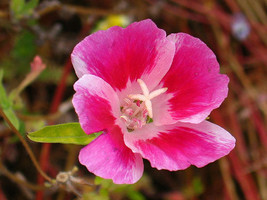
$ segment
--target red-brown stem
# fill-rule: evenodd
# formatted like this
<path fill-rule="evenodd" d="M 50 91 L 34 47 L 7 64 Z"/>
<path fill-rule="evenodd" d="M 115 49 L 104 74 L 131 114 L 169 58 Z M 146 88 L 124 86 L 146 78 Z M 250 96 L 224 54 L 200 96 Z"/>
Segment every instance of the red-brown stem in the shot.
<path fill-rule="evenodd" d="M 240 124 L 236 115 L 236 111 L 232 103 L 229 103 L 228 106 L 229 122 L 232 129 L 230 130 L 233 132 L 237 142 L 236 143 L 236 148 L 243 162 L 247 162 L 248 160 L 247 152 L 248 152 L 245 142 L 245 140 L 243 136 L 242 129 L 240 126 Z M 231 99 L 231 98 L 232 97 L 228 98 Z M 232 101 L 234 101 L 233 99 Z"/>
<path fill-rule="evenodd" d="M 56 90 L 55 93 L 50 110 L 50 113 L 52 113 L 56 112 L 59 106 L 63 96 L 66 86 L 66 82 L 69 74 L 70 74 L 72 67 L 71 58 L 69 57 L 64 67 L 64 70 L 59 84 L 58 85 Z M 51 144 L 50 143 L 47 143 L 43 144 L 40 157 L 40 164 L 43 170 L 46 171 L 50 165 L 49 158 L 50 151 L 51 147 Z M 87 25 L 86 23 L 80 33 L 80 38 L 82 38 L 86 36 L 90 30 L 91 28 L 91 24 L 90 21 Z M 36 200 L 42 200 L 43 198 L 43 191 L 38 191 L 36 195 Z M 38 183 L 41 184 L 43 183 L 44 179 L 40 176 L 38 176 Z M 50 122 L 50 124 L 53 124 L 53 122 Z"/>
<path fill-rule="evenodd" d="M 262 118 L 261 115 L 256 107 L 248 98 L 244 98 L 243 100 L 243 104 L 250 109 L 251 113 L 250 119 L 251 119 L 253 123 L 259 134 L 260 139 L 263 144 L 263 146 L 267 152 L 267 132 Z"/>
<path fill-rule="evenodd" d="M 63 96 L 64 90 L 65 92 L 67 78 L 69 74 L 71 71 L 72 66 L 71 61 L 71 59 L 69 58 L 66 63 L 64 67 L 64 71 L 61 78 L 60 83 L 59 83 L 55 92 L 54 99 L 53 97 L 52 104 L 50 109 L 50 113 L 55 113 L 57 110 L 59 106 Z M 46 172 L 50 164 L 49 159 L 50 152 L 51 148 L 51 143 L 46 143 L 42 145 L 42 148 L 40 156 L 40 164 L 43 170 Z M 43 191 L 38 191 L 36 195 L 36 200 L 42 200 L 43 198 Z M 38 176 L 38 184 L 43 184 L 44 180 L 45 179 L 41 176 Z M 50 124 L 53 124 L 53 122 L 50 122 Z"/>
<path fill-rule="evenodd" d="M 0 189 L 0 199 L 3 200 L 7 200 L 7 199 L 1 188 Z"/>
<path fill-rule="evenodd" d="M 247 200 L 251 200 L 251 199 L 255 200 L 259 200 L 260 198 L 257 191 L 257 187 L 256 187 L 254 182 L 250 174 L 246 174 L 243 166 L 245 165 L 241 162 L 241 161 L 237 155 L 235 150 L 230 153 L 229 155 L 230 161 L 231 161 L 234 173 L 242 189 Z"/>
<path fill-rule="evenodd" d="M 228 158 L 230 159 L 234 174 L 241 187 L 246 199 L 249 200 L 253 199 L 258 200 L 260 199 L 257 190 L 257 188 L 253 179 L 250 174 L 246 173 L 245 170 L 245 163 L 242 162 L 238 157 L 236 149 L 235 149 L 229 154 Z M 225 119 L 223 118 L 218 110 L 214 110 L 216 111 L 213 111 L 211 116 L 212 118 L 215 123 L 221 125 L 222 127 L 226 127 Z M 235 135 L 234 131 L 232 134 Z"/>
<path fill-rule="evenodd" d="M 251 113 L 250 118 L 258 132 L 262 143 L 266 151 L 267 149 L 267 133 L 266 129 L 267 129 L 264 123 L 264 120 L 256 107 L 254 101 L 247 95 L 249 94 L 244 94 L 240 100 L 243 105 L 250 110 Z M 238 95 L 238 91 L 240 91 L 243 89 L 234 81 L 231 82 L 232 86 L 232 88 Z M 234 78 L 230 78 L 233 80 L 234 80 Z"/>
<path fill-rule="evenodd" d="M 218 6 L 219 5 L 215 5 L 217 6 L 211 9 L 207 7 L 205 7 L 203 3 L 181 0 L 171 0 L 174 2 L 183 6 L 188 9 L 194 11 L 193 16 L 197 13 L 201 14 L 200 17 L 205 17 L 205 16 L 213 19 L 217 19 L 216 21 L 221 24 L 222 27 L 229 32 L 231 27 L 230 25 L 232 19 L 232 15 L 228 14 L 227 14 L 221 10 Z M 250 19 L 249 18 L 252 28 L 256 30 L 255 31 L 251 31 L 249 38 L 249 40 L 245 41 L 244 44 L 253 55 L 265 63 L 267 63 L 267 59 L 265 55 L 266 49 L 266 48 L 260 37 L 263 36 L 258 34 L 260 33 L 264 33 L 266 32 L 266 28 L 265 26 Z M 233 0 L 232 3 L 226 2 L 234 14 L 238 9 L 238 6 Z M 189 19 L 190 19 L 191 14 L 190 12 L 183 16 Z M 186 9 L 180 8 L 178 9 L 182 10 Z M 174 6 L 173 9 L 177 9 Z M 200 22 L 202 22 L 198 20 L 194 20 Z M 204 18 L 204 19 L 202 21 L 206 19 Z"/>
<path fill-rule="evenodd" d="M 188 19 L 194 21 L 206 24 L 208 23 L 206 19 L 202 16 L 198 14 L 188 11 L 182 8 L 171 5 L 165 4 L 163 7 L 166 11 L 178 16 L 182 18 Z M 148 3 L 152 5 L 156 3 L 152 0 L 146 0 Z"/>
<path fill-rule="evenodd" d="M 232 11 L 234 13 L 240 12 L 240 9 L 238 5 L 237 5 L 235 1 L 231 0 L 225 0 L 226 3 Z"/>
<path fill-rule="evenodd" d="M 19 139 L 22 144 L 24 147 L 29 156 L 35 167 L 40 174 L 40 176 L 43 176 L 47 181 L 52 182 L 52 179 L 43 171 L 36 158 L 32 150 L 27 142 L 17 129 L 15 127 L 6 115 L 4 111 L 0 107 L 0 116 L 2 116 L 4 120 L 8 125 L 12 131 L 13 132 L 14 132 Z"/>

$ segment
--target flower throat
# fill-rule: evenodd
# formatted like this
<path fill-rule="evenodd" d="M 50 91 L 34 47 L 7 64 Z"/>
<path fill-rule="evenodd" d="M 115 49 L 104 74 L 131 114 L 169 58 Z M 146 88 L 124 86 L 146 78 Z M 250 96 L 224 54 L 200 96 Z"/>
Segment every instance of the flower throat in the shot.
<path fill-rule="evenodd" d="M 143 94 L 132 94 L 128 95 L 128 98 L 125 98 L 123 103 L 121 106 L 121 114 L 122 112 L 121 118 L 124 122 L 126 126 L 128 131 L 131 132 L 135 130 L 136 129 L 140 128 L 146 124 L 153 122 L 153 117 L 152 104 L 151 100 L 156 97 L 166 92 L 168 88 L 164 88 L 158 89 L 150 93 L 145 83 L 145 82 L 140 79 L 137 80 L 141 88 Z"/>

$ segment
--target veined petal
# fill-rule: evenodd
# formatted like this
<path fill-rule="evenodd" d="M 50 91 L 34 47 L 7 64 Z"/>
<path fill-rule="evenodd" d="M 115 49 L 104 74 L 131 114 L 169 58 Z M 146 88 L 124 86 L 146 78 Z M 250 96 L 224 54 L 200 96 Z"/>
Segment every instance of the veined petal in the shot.
<path fill-rule="evenodd" d="M 147 85 L 149 90 L 154 88 L 168 71 L 171 65 L 175 50 L 175 46 L 174 43 L 166 38 L 166 34 L 164 30 L 160 29 L 150 20 L 144 20 L 139 22 L 133 23 L 124 29 L 116 26 L 104 31 L 99 31 L 87 37 L 76 46 L 73 51 L 71 56 L 75 71 L 79 78 L 86 74 L 92 74 L 100 77 L 112 86 L 113 89 L 121 91 L 122 89 L 129 88 L 132 82 L 136 83 L 137 79 L 142 79 Z"/>
<path fill-rule="evenodd" d="M 100 177 L 108 179 L 112 179 L 114 183 L 121 184 L 125 183 L 130 184 L 137 182 L 141 177 L 143 173 L 143 161 L 141 155 L 133 153 L 129 148 L 125 146 L 120 128 L 116 127 L 108 132 L 101 135 L 92 142 L 86 146 L 80 151 L 79 158 L 80 163 L 86 166 L 89 171 Z"/>
<path fill-rule="evenodd" d="M 210 113 L 214 109 L 218 107 L 226 97 L 228 92 L 228 84 L 229 80 L 227 76 L 219 73 L 219 65 L 213 52 L 200 40 L 184 33 L 170 34 L 167 38 L 176 43 L 176 50 L 172 65 L 169 71 L 160 83 L 161 87 L 167 87 L 168 89 L 165 95 L 172 98 L 167 98 L 166 101 L 159 101 L 155 107 L 161 107 L 165 108 L 160 113 L 160 117 L 155 116 L 155 124 L 159 125 L 175 123 L 177 121 L 194 123 L 198 123 L 204 120 Z M 168 121 L 164 120 L 166 119 L 171 119 Z"/>
<path fill-rule="evenodd" d="M 142 156 L 150 161 L 152 167 L 156 167 L 157 169 L 178 170 L 184 169 L 188 167 L 192 164 L 198 167 L 202 167 L 228 154 L 235 146 L 235 138 L 232 137 L 230 133 L 218 126 L 208 121 L 204 121 L 198 124 L 182 123 L 181 122 L 171 125 L 157 127 L 152 124 L 149 124 L 132 132 L 124 134 L 124 140 L 126 145 L 136 153 L 140 153 Z"/>
<path fill-rule="evenodd" d="M 72 101 L 76 112 L 78 115 L 81 126 L 84 131 L 88 134 L 96 132 L 112 127 L 115 123 L 115 119 L 120 116 L 120 107 L 118 97 L 117 95 L 110 85 L 100 78 L 93 75 L 89 75 L 87 74 L 80 78 L 74 85 L 75 93 Z"/>

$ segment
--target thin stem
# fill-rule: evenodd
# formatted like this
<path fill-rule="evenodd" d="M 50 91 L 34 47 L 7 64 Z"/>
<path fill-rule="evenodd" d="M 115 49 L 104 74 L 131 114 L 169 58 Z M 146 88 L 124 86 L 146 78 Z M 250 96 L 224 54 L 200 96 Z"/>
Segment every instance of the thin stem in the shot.
<path fill-rule="evenodd" d="M 72 11 L 73 11 L 78 14 L 83 15 L 91 15 L 106 16 L 112 14 L 122 14 L 122 12 L 117 12 L 110 10 L 101 9 L 95 8 L 90 8 L 79 6 L 67 4 L 63 4 L 61 3 L 59 4 L 52 4 L 41 10 L 37 12 L 38 14 L 38 16 L 42 16 L 53 11 L 57 10 L 66 9 Z"/>
<path fill-rule="evenodd" d="M 26 141 L 21 135 L 20 133 L 14 126 L 5 114 L 2 109 L 1 107 L 0 109 L 0 114 L 3 118 L 8 124 L 10 128 L 18 137 L 22 143 L 31 159 L 38 172 L 44 177 L 47 181 L 52 182 L 52 180 L 40 167 L 30 147 Z"/>
<path fill-rule="evenodd" d="M 42 185 L 38 185 L 30 183 L 21 179 L 20 179 L 9 171 L 3 164 L 3 163 L 0 162 L 0 165 L 1 173 L 7 177 L 11 180 L 18 184 L 20 184 L 32 190 L 42 190 L 46 189 L 46 187 Z"/>
<path fill-rule="evenodd" d="M 231 200 L 238 200 L 238 195 L 237 195 L 233 181 L 233 178 L 231 177 L 230 166 L 229 161 L 225 158 L 221 158 L 219 161 L 219 165 L 222 172 L 222 177 L 224 181 L 225 186 L 227 190 Z"/>

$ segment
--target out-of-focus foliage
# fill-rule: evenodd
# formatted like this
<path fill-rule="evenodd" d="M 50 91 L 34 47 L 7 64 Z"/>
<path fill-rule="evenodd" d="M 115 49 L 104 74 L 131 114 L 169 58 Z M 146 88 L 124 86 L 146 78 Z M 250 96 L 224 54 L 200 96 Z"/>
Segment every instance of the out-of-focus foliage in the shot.
<path fill-rule="evenodd" d="M 26 0 L 28 1 L 22 0 L 10 0 L 10 9 L 16 19 L 21 19 L 19 18 L 24 17 L 32 15 L 35 8 L 38 4 L 39 0 Z"/>
<path fill-rule="evenodd" d="M 115 185 L 111 180 L 105 179 L 98 177 L 95 178 L 95 184 L 99 186 L 99 190 L 96 192 L 88 192 L 84 194 L 83 198 L 86 200 L 103 200 L 110 200 L 112 196 L 112 199 L 117 199 L 117 200 L 126 198 L 130 200 L 144 200 L 146 199 L 144 195 L 138 191 L 141 188 L 148 190 L 151 190 L 150 186 L 150 182 L 149 178 L 145 175 L 134 185 L 124 184 Z"/>
<path fill-rule="evenodd" d="M 26 30 L 25 30 L 16 35 L 14 39 L 14 45 L 10 53 L 9 52 L 9 57 L 7 57 L 0 63 L 0 67 L 4 69 L 5 69 L 5 76 L 8 77 L 13 78 L 18 74 L 23 74 L 25 75 L 28 71 L 29 73 L 29 64 L 33 58 L 36 53 L 36 45 L 35 43 L 36 37 L 33 33 Z M 16 67 L 13 67 L 15 63 Z"/>
<path fill-rule="evenodd" d="M 20 63 L 21 65 L 24 64 L 28 66 L 36 52 L 36 48 L 35 39 L 36 39 L 35 35 L 31 32 L 27 31 L 23 31 L 16 37 L 15 42 L 13 49 L 11 53 L 12 59 L 15 59 L 15 61 Z"/>
<path fill-rule="evenodd" d="M 149 199 L 157 200 L 214 199 L 219 200 L 223 199 L 236 200 L 240 199 L 251 200 L 267 199 L 266 157 L 267 153 L 267 84 L 266 80 L 267 72 L 267 19 L 266 4 L 264 0 L 232 0 L 220 1 L 212 0 L 208 1 L 200 0 L 139 0 L 135 1 L 107 0 L 96 1 L 54 0 L 0 0 L 0 105 L 8 117 L 22 134 L 26 130 L 36 130 L 48 124 L 58 124 L 72 122 L 78 120 L 73 108 L 61 109 L 61 105 L 70 100 L 74 92 L 73 87 L 76 77 L 72 69 L 69 56 L 75 44 L 89 34 L 97 30 L 103 30 L 114 25 L 125 26 L 130 22 L 150 18 L 167 33 L 186 32 L 201 39 L 214 51 L 221 66 L 222 73 L 226 73 L 230 78 L 228 97 L 221 107 L 211 113 L 210 120 L 223 127 L 236 137 L 237 141 L 235 149 L 226 157 L 201 169 L 191 167 L 186 170 L 177 172 L 155 171 L 145 161 L 145 171 L 149 181 L 145 181 L 144 177 L 136 184 L 131 186 L 121 185 L 114 185 L 110 180 L 96 180 L 97 187 L 82 190 L 86 199 L 137 200 Z M 25 181 L 34 185 L 43 185 L 43 181 L 37 182 L 40 176 L 35 170 L 25 151 L 5 122 L 1 117 L 0 126 L 0 149 L 1 155 L 0 166 L 0 199 L 34 199 L 39 200 L 47 198 L 56 199 L 71 199 L 75 198 L 73 194 L 53 188 L 43 190 L 30 188 L 27 184 L 22 184 L 11 179 L 8 174 L 1 166 L 6 166 L 15 177 L 20 177 L 14 172 L 19 172 Z M 57 144 L 49 145 L 29 142 L 43 169 L 53 178 L 60 171 L 64 171 L 78 164 L 80 176 L 93 183 L 94 177 L 85 168 L 78 163 L 79 146 L 64 144 Z M 36 54 L 41 56 L 47 66 L 38 79 L 22 91 L 19 96 L 10 98 L 10 94 L 18 87 L 30 71 L 30 63 Z M 241 14 L 243 18 L 235 18 Z M 13 143 L 9 141 L 18 141 Z M 45 152 L 49 153 L 48 157 Z"/>

